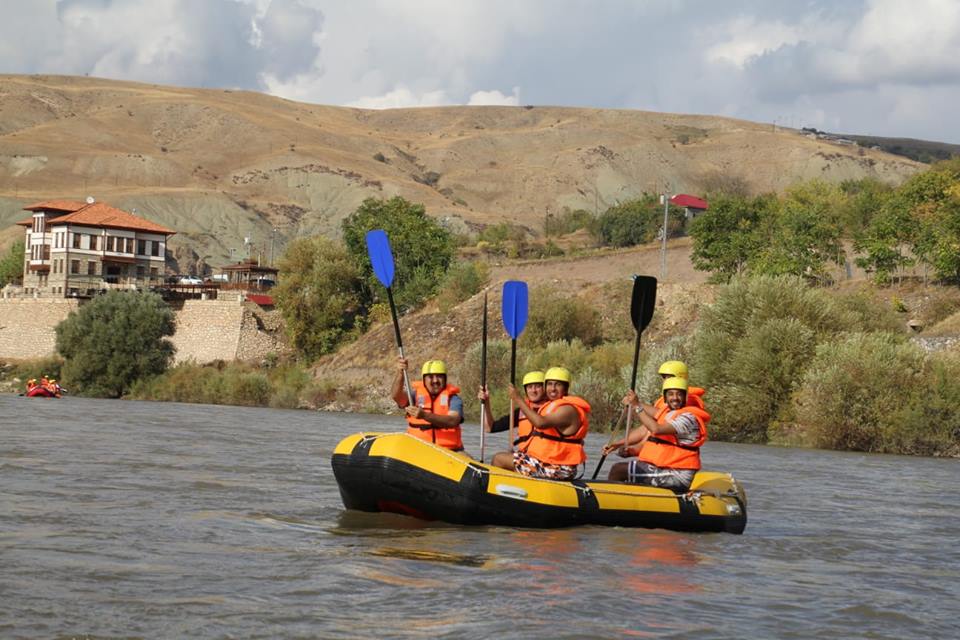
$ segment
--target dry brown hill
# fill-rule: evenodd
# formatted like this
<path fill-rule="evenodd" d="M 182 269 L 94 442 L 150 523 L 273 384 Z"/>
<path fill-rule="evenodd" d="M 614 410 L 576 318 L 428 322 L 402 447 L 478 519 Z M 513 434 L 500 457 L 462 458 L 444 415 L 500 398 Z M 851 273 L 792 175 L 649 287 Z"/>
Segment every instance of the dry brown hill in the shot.
<path fill-rule="evenodd" d="M 677 191 L 698 193 L 719 181 L 740 181 L 754 191 L 780 190 L 795 181 L 819 177 L 834 180 L 870 176 L 896 183 L 923 165 L 884 153 L 809 139 L 792 130 L 727 118 L 632 111 L 544 107 L 448 107 L 376 111 L 305 104 L 245 91 L 187 89 L 80 77 L 0 75 L 0 244 L 7 244 L 21 232 L 9 225 L 24 217 L 21 207 L 38 199 L 94 197 L 179 230 L 171 245 L 185 259 L 194 251 L 214 266 L 245 252 L 243 238 L 251 238 L 251 251 L 270 259 L 272 234 L 275 254 L 292 237 L 320 232 L 334 235 L 341 219 L 367 197 L 400 195 L 425 204 L 429 213 L 458 230 L 507 220 L 540 234 L 546 215 L 577 208 L 595 211 L 645 192 Z"/>

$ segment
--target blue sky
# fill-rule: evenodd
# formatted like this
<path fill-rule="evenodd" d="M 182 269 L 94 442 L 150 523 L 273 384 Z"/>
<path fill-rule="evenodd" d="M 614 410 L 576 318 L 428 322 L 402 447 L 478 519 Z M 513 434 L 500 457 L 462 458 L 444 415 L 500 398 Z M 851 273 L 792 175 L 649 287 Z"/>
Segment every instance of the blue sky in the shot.
<path fill-rule="evenodd" d="M 251 89 L 305 102 L 375 108 L 467 104 L 556 105 L 713 114 L 849 133 L 913 137 L 960 143 L 960 0 L 341 0 L 0 0 L 0 72 L 84 75 L 194 87 Z"/>

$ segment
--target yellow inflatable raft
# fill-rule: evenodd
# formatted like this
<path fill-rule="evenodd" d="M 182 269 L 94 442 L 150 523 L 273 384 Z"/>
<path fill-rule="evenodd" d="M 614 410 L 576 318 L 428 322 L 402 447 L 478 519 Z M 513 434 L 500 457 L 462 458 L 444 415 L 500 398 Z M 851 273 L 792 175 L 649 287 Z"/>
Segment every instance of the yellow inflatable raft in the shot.
<path fill-rule="evenodd" d="M 396 512 L 424 519 L 469 525 L 499 525 L 541 528 L 592 525 L 661 528 L 683 531 L 705 531 L 742 533 L 746 525 L 746 497 L 743 489 L 729 473 L 698 471 L 689 491 L 678 495 L 670 490 L 608 481 L 557 481 L 533 478 L 480 463 L 463 454 L 452 452 L 403 433 L 359 433 L 344 438 L 333 451 L 332 466 L 346 508 L 372 512 Z"/>

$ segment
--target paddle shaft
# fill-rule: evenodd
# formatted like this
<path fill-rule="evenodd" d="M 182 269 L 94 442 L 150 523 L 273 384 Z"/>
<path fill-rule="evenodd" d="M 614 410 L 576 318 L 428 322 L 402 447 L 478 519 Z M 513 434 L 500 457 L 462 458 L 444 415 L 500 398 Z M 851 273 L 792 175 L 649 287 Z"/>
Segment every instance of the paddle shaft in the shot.
<path fill-rule="evenodd" d="M 516 419 L 513 400 L 511 394 L 511 399 L 509 411 L 509 437 L 510 451 L 514 451 L 514 439 L 515 419 Z M 511 385 L 515 386 L 516 372 L 516 340 L 515 338 L 511 340 L 511 358 L 510 381 Z"/>
<path fill-rule="evenodd" d="M 386 287 L 386 290 L 392 318 L 396 341 L 398 348 L 399 356 L 404 359 L 404 354 L 397 313 L 395 304 L 393 299 L 391 287 Z M 412 406 L 414 403 L 414 399 L 411 386 L 409 380 L 407 371 L 403 369 L 403 377 L 409 405 Z"/>
<path fill-rule="evenodd" d="M 482 330 L 481 357 L 481 385 L 484 391 L 487 391 L 486 367 L 487 351 L 487 294 L 485 291 L 484 296 Z M 486 402 L 481 402 L 480 413 L 480 462 L 483 463 L 485 456 L 485 438 Z"/>

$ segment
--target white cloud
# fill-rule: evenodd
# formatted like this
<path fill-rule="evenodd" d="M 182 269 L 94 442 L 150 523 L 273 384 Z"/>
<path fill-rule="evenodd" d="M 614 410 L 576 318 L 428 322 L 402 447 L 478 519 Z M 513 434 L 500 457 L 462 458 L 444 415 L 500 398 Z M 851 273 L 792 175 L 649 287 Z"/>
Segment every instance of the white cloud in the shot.
<path fill-rule="evenodd" d="M 438 106 L 449 105 L 453 104 L 443 90 L 431 91 L 419 95 L 405 87 L 401 86 L 381 96 L 363 97 L 347 106 L 370 109 L 381 109 Z"/>
<path fill-rule="evenodd" d="M 771 22 L 758 22 L 754 17 L 737 17 L 722 28 L 724 39 L 706 48 L 704 56 L 709 63 L 726 63 L 742 69 L 751 58 L 776 50 L 785 45 L 797 44 L 802 38 L 801 30 L 798 26 L 785 24 L 779 21 Z"/>
<path fill-rule="evenodd" d="M 514 87 L 511 95 L 505 95 L 498 90 L 486 91 L 478 91 L 472 94 L 468 100 L 467 104 L 471 106 L 490 105 L 511 106 L 519 106 L 519 97 L 520 87 Z"/>

